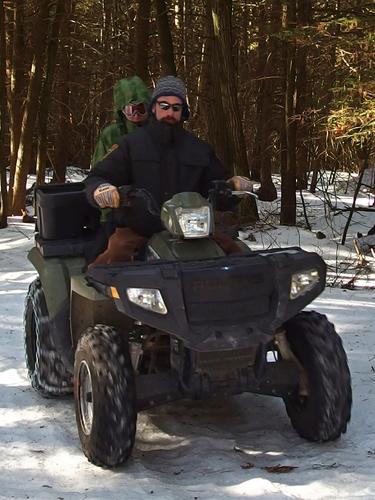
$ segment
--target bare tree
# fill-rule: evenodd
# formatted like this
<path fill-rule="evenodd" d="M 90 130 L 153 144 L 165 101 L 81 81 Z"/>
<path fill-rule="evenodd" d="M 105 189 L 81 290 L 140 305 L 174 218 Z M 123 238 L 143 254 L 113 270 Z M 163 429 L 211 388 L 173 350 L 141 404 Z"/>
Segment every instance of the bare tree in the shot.
<path fill-rule="evenodd" d="M 149 31 L 151 7 L 151 0 L 138 0 L 138 5 L 136 23 L 136 37 L 134 55 L 134 66 L 136 74 L 145 82 L 150 82 L 150 77 L 148 68 L 149 44 Z"/>
<path fill-rule="evenodd" d="M 296 129 L 297 125 L 295 115 L 296 97 L 295 99 L 296 85 L 296 41 L 293 32 L 296 26 L 296 0 L 288 0 L 287 4 L 286 29 L 290 34 L 287 39 L 283 42 L 283 59 L 284 81 L 283 85 L 284 97 L 284 118 L 281 124 L 282 129 L 281 136 L 281 206 L 280 223 L 287 225 L 295 225 L 296 221 Z"/>
<path fill-rule="evenodd" d="M 52 89 L 54 81 L 55 69 L 56 68 L 60 29 L 64 19 L 66 0 L 57 0 L 54 5 L 54 10 L 52 24 L 47 49 L 47 58 L 46 75 L 41 93 L 40 106 L 38 120 L 38 147 L 36 167 L 36 184 L 38 185 L 44 182 L 45 178 L 45 169 L 47 157 L 47 135 L 48 113 L 50 108 L 52 95 Z"/>
<path fill-rule="evenodd" d="M 231 167 L 234 174 L 239 175 L 249 176 L 249 168 L 242 124 L 237 94 L 237 88 L 235 76 L 235 70 L 232 52 L 233 42 L 231 17 L 232 13 L 232 0 L 212 0 L 212 17 L 214 29 L 214 39 L 217 44 L 219 57 L 217 61 L 217 73 L 223 100 L 223 105 L 227 126 L 230 132 L 229 137 L 231 141 L 233 155 L 231 159 Z M 258 218 L 257 208 L 253 198 L 246 204 L 242 203 L 242 215 L 250 219 L 254 220 Z"/>
<path fill-rule="evenodd" d="M 49 0 L 40 0 L 39 5 L 39 11 L 35 18 L 33 33 L 33 59 L 30 71 L 30 77 L 27 96 L 23 116 L 21 133 L 17 156 L 12 213 L 18 215 L 22 214 L 24 207 L 26 192 L 26 185 L 27 177 L 32 161 L 32 144 L 38 110 L 44 64 L 45 43 L 48 30 L 49 20 Z"/>
<path fill-rule="evenodd" d="M 9 63 L 8 107 L 9 111 L 10 153 L 10 173 L 8 185 L 8 207 L 12 208 L 14 181 L 19 143 L 21 134 L 22 116 L 24 104 L 25 90 L 27 81 L 26 76 L 25 65 L 28 58 L 27 54 L 25 30 L 25 9 L 26 3 L 22 0 L 14 0 L 13 9 L 9 11 L 11 18 L 8 24 L 12 27 L 10 31 L 8 51 L 7 55 Z"/>
<path fill-rule="evenodd" d="M 164 74 L 176 75 L 176 67 L 174 57 L 174 51 L 172 37 L 169 23 L 168 16 L 167 8 L 165 0 L 155 0 L 157 20 L 158 31 L 158 35 L 160 46 L 161 52 L 162 70 Z"/>
<path fill-rule="evenodd" d="M 7 111 L 6 88 L 6 54 L 4 9 L 3 0 L 0 0 L 0 97 L 0 176 L 0 190 L 1 194 L 0 215 L 0 228 L 4 228 L 7 227 L 7 216 L 8 212 L 7 199 L 7 178 L 6 174 L 7 160 L 9 153 L 7 150 L 6 137 L 6 117 Z"/>
<path fill-rule="evenodd" d="M 279 44 L 277 38 L 280 31 L 281 23 L 281 0 L 272 0 L 271 5 L 261 5 L 259 8 L 258 23 L 259 37 L 258 50 L 258 65 L 257 72 L 258 86 L 256 114 L 256 134 L 253 153 L 253 162 L 251 166 L 251 170 L 252 178 L 261 181 L 261 186 L 259 194 L 263 200 L 273 201 L 277 196 L 276 189 L 272 181 L 271 173 L 272 159 L 272 134 L 275 129 L 276 119 L 274 110 L 275 108 L 274 96 L 276 85 L 276 80 L 279 76 L 277 70 L 278 50 Z M 266 21 L 270 16 L 269 27 Z"/>
<path fill-rule="evenodd" d="M 73 129 L 72 118 L 72 92 L 71 75 L 72 71 L 71 66 L 71 59 L 73 51 L 72 46 L 72 35 L 73 25 L 70 21 L 74 16 L 76 0 L 68 0 L 66 8 L 67 10 L 66 21 L 61 28 L 61 48 L 59 60 L 59 65 L 58 82 L 56 82 L 56 95 L 57 107 L 56 114 L 58 118 L 56 127 L 57 135 L 55 142 L 55 153 L 54 178 L 60 182 L 64 182 L 68 160 L 71 154 Z"/>
<path fill-rule="evenodd" d="M 214 33 L 211 1 L 205 2 L 205 16 L 207 20 L 205 36 L 206 41 L 203 50 L 202 79 L 202 83 L 201 108 L 206 120 L 208 132 L 208 139 L 215 149 L 216 153 L 223 164 L 227 171 L 228 175 L 232 172 L 232 159 L 233 155 L 232 148 L 232 143 L 229 136 L 229 127 L 224 126 L 226 118 L 223 106 L 220 83 L 217 77 L 217 66 L 219 59 L 219 55 L 218 46 L 215 39 Z"/>

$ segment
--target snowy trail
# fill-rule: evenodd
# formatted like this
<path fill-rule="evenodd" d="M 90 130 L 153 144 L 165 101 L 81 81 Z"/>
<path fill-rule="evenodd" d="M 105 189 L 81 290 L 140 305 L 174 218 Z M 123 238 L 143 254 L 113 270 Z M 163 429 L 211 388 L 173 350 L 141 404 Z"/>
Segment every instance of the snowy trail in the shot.
<path fill-rule="evenodd" d="M 263 396 L 247 394 L 227 399 L 215 399 L 207 402 L 179 402 L 139 414 L 136 444 L 132 458 L 127 465 L 115 470 L 101 469 L 90 464 L 81 452 L 75 421 L 73 399 L 45 400 L 33 391 L 28 383 L 23 356 L 22 318 L 24 295 L 35 274 L 25 255 L 32 244 L 32 227 L 20 223 L 0 232 L 0 458 L 1 480 L 0 498 L 67 499 L 173 499 L 304 498 L 312 499 L 347 498 L 371 499 L 375 497 L 375 424 L 375 341 L 373 333 L 375 321 L 375 290 L 351 291 L 328 288 L 311 307 L 327 315 L 342 336 L 349 360 L 353 381 L 353 411 L 347 434 L 337 442 L 321 445 L 309 443 L 299 438 L 291 427 L 281 400 Z M 278 465 L 298 467 L 287 473 L 270 473 L 264 468 Z"/>

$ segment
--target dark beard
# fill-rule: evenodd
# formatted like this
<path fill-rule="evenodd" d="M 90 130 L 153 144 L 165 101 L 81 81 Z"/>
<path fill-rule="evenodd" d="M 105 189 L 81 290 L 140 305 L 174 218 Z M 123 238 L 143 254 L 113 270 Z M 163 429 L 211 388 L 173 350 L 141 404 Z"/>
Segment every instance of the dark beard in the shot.
<path fill-rule="evenodd" d="M 182 123 L 180 122 L 174 123 L 172 124 L 166 121 L 161 121 L 153 120 L 150 125 L 150 129 L 152 134 L 159 143 L 163 145 L 173 144 L 176 140 L 180 133 L 182 129 Z"/>
<path fill-rule="evenodd" d="M 168 118 L 164 118 L 160 120 L 160 122 L 169 124 L 170 125 L 174 125 L 179 123 L 179 121 L 178 121 L 173 118 L 172 118 L 166 117 Z"/>

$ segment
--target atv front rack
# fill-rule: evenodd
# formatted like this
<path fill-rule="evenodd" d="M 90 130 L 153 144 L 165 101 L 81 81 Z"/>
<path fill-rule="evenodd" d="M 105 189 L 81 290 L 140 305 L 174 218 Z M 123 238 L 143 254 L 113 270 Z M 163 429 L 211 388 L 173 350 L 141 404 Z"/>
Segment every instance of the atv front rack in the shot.
<path fill-rule="evenodd" d="M 326 269 L 324 262 L 317 254 L 294 247 L 281 250 L 273 250 L 257 252 L 247 255 L 216 258 L 211 260 L 191 261 L 171 261 L 135 262 L 92 267 L 87 273 L 86 281 L 100 292 L 113 298 L 113 289 L 116 289 L 115 303 L 118 310 L 128 316 L 157 329 L 171 334 L 182 340 L 187 347 L 199 351 L 222 350 L 243 348 L 267 341 L 277 328 L 308 304 L 324 290 Z M 127 294 L 127 288 L 151 288 L 160 290 L 168 312 L 164 315 L 144 309 L 130 301 Z M 315 269 L 319 275 L 315 286 L 293 300 L 290 297 L 292 275 L 301 271 Z"/>

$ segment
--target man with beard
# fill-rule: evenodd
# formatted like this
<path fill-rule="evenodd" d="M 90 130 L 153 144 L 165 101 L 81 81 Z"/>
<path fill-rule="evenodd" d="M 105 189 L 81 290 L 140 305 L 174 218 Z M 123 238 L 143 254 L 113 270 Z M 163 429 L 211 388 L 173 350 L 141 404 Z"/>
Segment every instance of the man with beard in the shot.
<path fill-rule="evenodd" d="M 186 99 L 186 88 L 182 80 L 173 76 L 165 76 L 158 81 L 152 94 L 150 106 L 150 119 L 145 126 L 126 136 L 117 149 L 96 165 L 85 181 L 89 202 L 100 208 L 110 207 L 117 208 L 120 203 L 120 195 L 117 187 L 126 185 L 147 190 L 152 196 L 159 207 L 176 193 L 187 191 L 198 192 L 207 198 L 212 181 L 225 179 L 224 171 L 211 146 L 183 128 L 183 122 L 189 118 L 189 109 Z M 97 256 L 92 264 L 104 264 L 119 261 L 131 260 L 143 246 L 150 234 L 143 233 L 125 217 L 125 220 L 112 222 L 114 231 L 109 238 L 107 248 Z M 234 253 L 242 251 L 231 238 L 216 231 L 213 237 L 226 253 Z M 230 179 L 235 190 L 251 190 L 252 182 L 245 177 L 235 176 Z M 161 229 L 155 226 L 155 232 Z"/>

